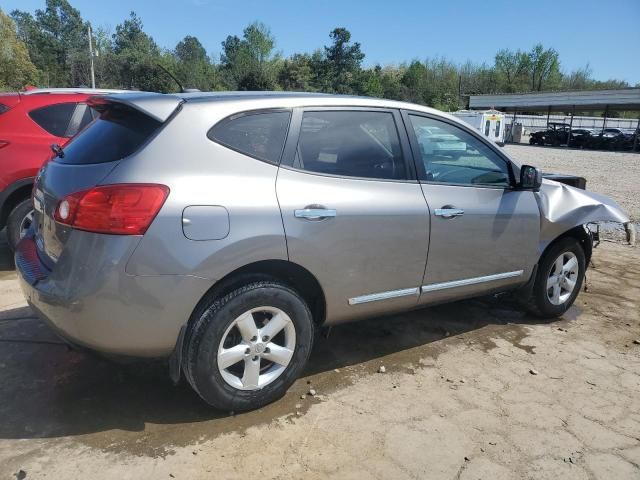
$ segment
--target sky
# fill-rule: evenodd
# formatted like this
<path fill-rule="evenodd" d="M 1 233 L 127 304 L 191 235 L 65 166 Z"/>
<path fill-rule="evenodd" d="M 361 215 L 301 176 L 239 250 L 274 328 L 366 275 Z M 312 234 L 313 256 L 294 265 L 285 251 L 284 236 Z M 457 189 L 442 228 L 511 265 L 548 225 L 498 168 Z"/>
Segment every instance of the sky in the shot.
<path fill-rule="evenodd" d="M 186 35 L 196 36 L 217 62 L 221 48 L 220 44 L 229 34 L 241 36 L 245 25 L 257 20 L 266 24 L 276 38 L 276 49 L 286 56 L 295 52 L 310 52 L 330 42 L 328 35 L 334 27 L 346 27 L 352 34 L 352 40 L 361 43 L 366 66 L 393 64 L 430 57 L 445 57 L 459 64 L 467 61 L 492 63 L 496 52 L 502 48 L 529 50 L 538 41 L 559 51 L 562 70 L 567 72 L 590 64 L 594 79 L 603 80 L 612 78 L 625 80 L 632 85 L 640 83 L 640 0 L 617 0 L 613 2 L 598 0 L 537 0 L 533 2 L 498 0 L 386 0 L 278 0 L 69 0 L 93 26 L 103 26 L 113 31 L 133 9 L 142 19 L 145 31 L 151 35 L 161 47 L 171 48 Z M 17 9 L 32 11 L 45 6 L 45 0 L 0 0 L 0 8 L 7 12 Z"/>

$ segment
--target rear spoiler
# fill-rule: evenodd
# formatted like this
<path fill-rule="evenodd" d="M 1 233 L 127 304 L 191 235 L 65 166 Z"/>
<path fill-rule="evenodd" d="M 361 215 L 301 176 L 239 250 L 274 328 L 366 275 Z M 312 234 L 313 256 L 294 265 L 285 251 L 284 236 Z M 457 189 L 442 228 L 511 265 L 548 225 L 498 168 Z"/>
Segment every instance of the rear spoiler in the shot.
<path fill-rule="evenodd" d="M 87 104 L 98 107 L 110 103 L 119 103 L 132 108 L 162 123 L 164 123 L 185 100 L 177 96 L 171 95 L 152 93 L 132 93 L 128 94 L 119 94 L 104 96 L 98 96 L 90 97 Z"/>

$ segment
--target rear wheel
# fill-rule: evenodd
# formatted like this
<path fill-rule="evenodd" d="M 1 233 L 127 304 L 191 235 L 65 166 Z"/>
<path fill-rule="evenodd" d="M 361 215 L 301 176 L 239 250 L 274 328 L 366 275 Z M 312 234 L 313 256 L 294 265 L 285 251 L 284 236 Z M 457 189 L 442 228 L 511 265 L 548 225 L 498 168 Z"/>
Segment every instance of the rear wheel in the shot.
<path fill-rule="evenodd" d="M 550 318 L 560 316 L 568 310 L 575 300 L 581 288 L 586 268 L 584 251 L 578 241 L 572 238 L 565 238 L 549 248 L 542 258 L 537 272 L 532 294 L 528 306 L 530 311 L 542 317 Z"/>
<path fill-rule="evenodd" d="M 240 411 L 258 408 L 281 397 L 301 373 L 309 357 L 313 340 L 313 324 L 310 311 L 303 299 L 293 290 L 279 282 L 263 281 L 249 284 L 203 306 L 188 335 L 185 368 L 186 377 L 194 389 L 207 403 L 221 410 Z"/>
<path fill-rule="evenodd" d="M 7 221 L 7 239 L 9 247 L 14 251 L 17 244 L 26 233 L 30 227 L 33 220 L 34 213 L 32 203 L 30 199 L 25 199 L 12 209 Z"/>

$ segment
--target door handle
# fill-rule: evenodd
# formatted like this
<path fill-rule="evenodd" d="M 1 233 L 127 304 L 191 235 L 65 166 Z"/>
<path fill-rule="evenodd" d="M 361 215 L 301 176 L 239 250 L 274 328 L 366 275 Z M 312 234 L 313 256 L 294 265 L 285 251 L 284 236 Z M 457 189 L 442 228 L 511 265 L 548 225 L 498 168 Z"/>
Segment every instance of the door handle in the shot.
<path fill-rule="evenodd" d="M 328 218 L 336 217 L 336 209 L 328 209 L 321 206 L 314 206 L 308 206 L 303 209 L 296 209 L 294 212 L 294 216 L 297 218 L 302 218 L 308 220 L 322 220 Z"/>
<path fill-rule="evenodd" d="M 434 209 L 434 215 L 442 217 L 446 219 L 452 218 L 464 215 L 464 210 L 457 208 L 448 207 L 446 208 Z"/>

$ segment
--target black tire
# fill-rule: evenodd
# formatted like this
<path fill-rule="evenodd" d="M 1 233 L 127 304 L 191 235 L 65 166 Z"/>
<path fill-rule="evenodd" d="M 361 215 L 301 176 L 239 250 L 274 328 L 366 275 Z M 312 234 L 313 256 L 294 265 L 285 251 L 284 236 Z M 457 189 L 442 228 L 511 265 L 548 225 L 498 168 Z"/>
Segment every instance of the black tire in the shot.
<path fill-rule="evenodd" d="M 576 239 L 572 238 L 564 238 L 551 246 L 543 255 L 539 264 L 534 285 L 531 296 L 527 305 L 527 309 L 532 313 L 543 318 L 552 318 L 560 316 L 566 312 L 574 302 L 582 287 L 586 266 L 585 255 L 582 247 Z M 576 256 L 578 263 L 578 274 L 576 280 L 575 286 L 571 294 L 564 302 L 559 305 L 553 304 L 548 297 L 547 285 L 547 281 L 551 273 L 555 261 L 565 252 L 571 252 Z"/>
<path fill-rule="evenodd" d="M 21 237 L 21 227 L 25 218 L 33 209 L 31 199 L 25 199 L 13 208 L 9 215 L 7 222 L 7 241 L 11 250 L 14 251 Z"/>
<path fill-rule="evenodd" d="M 243 411 L 255 409 L 270 403 L 283 396 L 291 385 L 301 374 L 308 360 L 312 347 L 314 335 L 314 326 L 311 313 L 306 303 L 297 292 L 287 286 L 276 281 L 258 281 L 241 287 L 222 297 L 204 303 L 194 314 L 193 323 L 186 336 L 184 369 L 187 380 L 204 401 L 217 409 L 224 411 Z M 234 320 L 248 310 L 262 306 L 274 307 L 284 311 L 290 318 L 295 328 L 295 349 L 288 366 L 275 380 L 260 389 L 252 390 L 242 390 L 234 387 L 225 381 L 218 368 L 217 351 L 225 333 Z"/>

